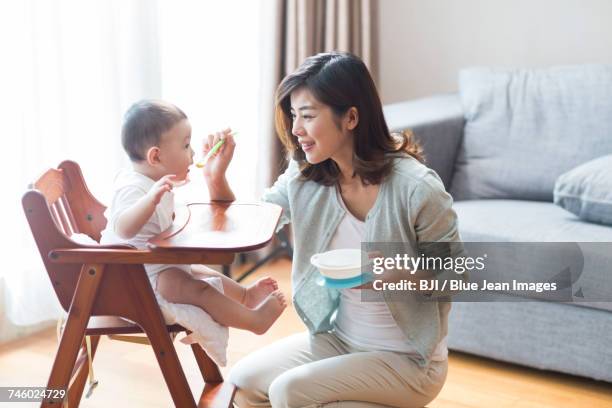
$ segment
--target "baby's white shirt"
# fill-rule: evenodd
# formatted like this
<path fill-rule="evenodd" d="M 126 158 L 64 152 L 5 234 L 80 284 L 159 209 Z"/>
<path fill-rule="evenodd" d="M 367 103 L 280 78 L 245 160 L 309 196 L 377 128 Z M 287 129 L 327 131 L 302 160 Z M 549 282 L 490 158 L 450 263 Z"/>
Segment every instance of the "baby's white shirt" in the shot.
<path fill-rule="evenodd" d="M 174 209 L 174 195 L 171 191 L 164 194 L 152 215 L 135 236 L 129 239 L 123 239 L 116 232 L 116 223 L 119 216 L 127 209 L 148 193 L 155 183 L 153 179 L 135 171 L 126 169 L 119 172 L 114 181 L 114 194 L 113 201 L 104 214 L 107 220 L 107 225 L 101 234 L 100 244 L 129 244 L 139 249 L 147 249 L 146 245 L 149 240 L 171 226 Z M 159 272 L 170 267 L 176 267 L 190 272 L 189 265 L 178 265 L 144 264 L 145 269 L 154 289 L 156 288 L 156 279 Z"/>

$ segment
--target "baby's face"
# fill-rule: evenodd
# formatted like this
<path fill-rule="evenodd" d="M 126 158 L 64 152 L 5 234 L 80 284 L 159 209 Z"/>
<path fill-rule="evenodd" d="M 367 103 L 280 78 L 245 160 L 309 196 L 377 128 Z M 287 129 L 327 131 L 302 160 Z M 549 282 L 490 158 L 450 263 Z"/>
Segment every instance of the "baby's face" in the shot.
<path fill-rule="evenodd" d="M 175 174 L 178 180 L 185 180 L 189 171 L 189 166 L 193 164 L 194 151 L 191 146 L 191 126 L 188 120 L 182 120 L 174 125 L 171 129 L 163 133 L 161 139 L 159 148 L 160 150 L 160 160 L 166 174 Z"/>

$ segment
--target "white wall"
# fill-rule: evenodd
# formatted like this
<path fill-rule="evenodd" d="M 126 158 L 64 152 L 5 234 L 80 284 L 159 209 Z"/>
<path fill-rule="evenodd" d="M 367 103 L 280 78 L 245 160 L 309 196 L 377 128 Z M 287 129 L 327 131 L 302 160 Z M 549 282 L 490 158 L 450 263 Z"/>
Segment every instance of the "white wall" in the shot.
<path fill-rule="evenodd" d="M 536 67 L 594 62 L 612 63 L 612 0 L 379 0 L 379 85 L 383 103 L 389 103 L 426 96 L 435 93 L 457 91 L 457 71 L 463 67 L 476 65 L 514 67 Z"/>

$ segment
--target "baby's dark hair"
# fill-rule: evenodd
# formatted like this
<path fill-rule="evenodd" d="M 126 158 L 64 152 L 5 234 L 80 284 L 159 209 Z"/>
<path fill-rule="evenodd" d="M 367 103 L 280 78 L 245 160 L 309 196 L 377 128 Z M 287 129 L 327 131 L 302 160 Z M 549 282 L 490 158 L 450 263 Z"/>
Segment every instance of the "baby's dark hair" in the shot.
<path fill-rule="evenodd" d="M 151 147 L 159 145 L 162 134 L 170 129 L 176 124 L 182 120 L 188 119 L 186 114 L 176 106 L 167 102 L 159 100 L 142 100 L 133 104 L 125 114 L 122 129 L 122 144 L 130 159 L 135 162 L 144 161 L 147 150 Z"/>

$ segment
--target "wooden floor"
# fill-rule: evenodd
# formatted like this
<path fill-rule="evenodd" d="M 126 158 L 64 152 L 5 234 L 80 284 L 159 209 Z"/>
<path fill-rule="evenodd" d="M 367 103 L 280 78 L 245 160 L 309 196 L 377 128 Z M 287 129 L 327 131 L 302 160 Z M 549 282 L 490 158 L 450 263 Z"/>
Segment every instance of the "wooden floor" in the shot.
<path fill-rule="evenodd" d="M 451 352 L 449 358 L 449 372 L 445 386 L 436 400 L 429 404 L 429 408 L 474 407 L 554 408 L 567 407 L 612 407 L 612 384 L 593 381 L 577 377 L 530 369 L 455 352 Z M 91 398 L 82 400 L 81 407 L 170 407 L 172 403 L 150 347 L 116 341 L 103 338 L 94 365 L 95 374 L 99 384 Z M 41 386 L 45 385 L 57 344 L 54 329 L 49 329 L 27 338 L 0 346 L 0 386 Z M 229 365 L 223 370 L 226 374 L 233 364 L 246 354 L 286 335 L 305 330 L 291 306 L 270 331 L 261 336 L 237 330 L 230 330 Z M 178 341 L 175 344 L 193 391 L 199 394 L 202 386 L 202 380 L 189 348 Z M 265 268 L 265 273 L 278 279 L 286 294 L 290 294 L 289 271 L 289 261 L 281 260 Z M 19 403 L 13 406 L 23 408 L 37 404 Z M 0 407 L 11 406 L 6 403 L 0 403 Z"/>

